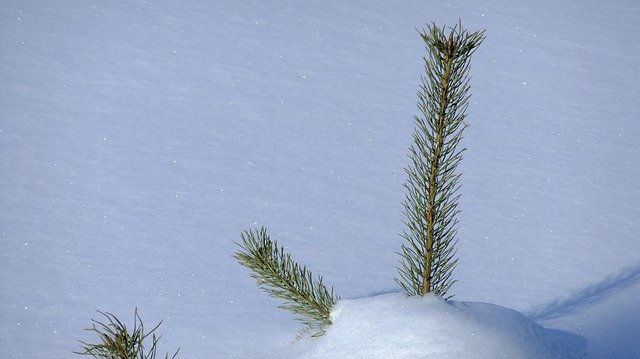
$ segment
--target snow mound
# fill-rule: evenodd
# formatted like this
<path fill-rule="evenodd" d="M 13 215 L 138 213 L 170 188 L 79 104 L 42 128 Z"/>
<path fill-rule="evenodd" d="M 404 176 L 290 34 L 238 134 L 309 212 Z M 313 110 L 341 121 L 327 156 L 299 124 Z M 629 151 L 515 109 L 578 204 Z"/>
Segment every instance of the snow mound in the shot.
<path fill-rule="evenodd" d="M 295 345 L 298 357 L 303 358 L 537 358 L 569 358 L 580 357 L 581 340 L 559 331 L 546 329 L 514 310 L 486 303 L 447 301 L 435 295 L 423 297 L 408 297 L 402 293 L 390 293 L 368 298 L 339 301 L 332 312 L 333 323 L 322 337 L 305 339 Z"/>

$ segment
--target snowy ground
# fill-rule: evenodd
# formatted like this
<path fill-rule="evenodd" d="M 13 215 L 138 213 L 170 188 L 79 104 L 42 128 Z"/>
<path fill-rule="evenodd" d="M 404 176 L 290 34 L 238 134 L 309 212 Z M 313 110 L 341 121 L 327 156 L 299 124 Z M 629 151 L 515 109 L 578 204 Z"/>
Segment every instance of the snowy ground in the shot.
<path fill-rule="evenodd" d="M 441 298 L 433 295 L 408 297 L 403 293 L 390 293 L 377 296 L 339 302 L 332 312 L 332 324 L 324 335 L 317 339 L 304 338 L 285 349 L 283 357 L 291 357 L 290 353 L 298 354 L 300 358 L 400 358 L 408 359 L 423 358 L 463 358 L 467 359 L 510 358 L 530 359 L 553 358 L 581 358 L 584 354 L 585 342 L 583 338 L 562 331 L 545 329 L 514 310 L 486 303 L 471 303 L 452 300 L 446 302 Z"/>
<path fill-rule="evenodd" d="M 458 282 L 452 290 L 456 300 L 491 303 L 518 310 L 543 326 L 582 336 L 587 342 L 587 358 L 634 358 L 640 356 L 640 106 L 640 44 L 640 5 L 634 0 L 565 2 L 535 0 L 515 7 L 512 2 L 414 1 L 398 6 L 386 1 L 243 2 L 79 1 L 8 1 L 0 7 L 0 356 L 4 358 L 69 358 L 79 339 L 93 339 L 84 329 L 100 309 L 130 319 L 136 306 L 147 323 L 163 320 L 163 348 L 181 347 L 182 358 L 269 357 L 270 351 L 291 343 L 299 327 L 289 314 L 275 309 L 278 302 L 259 291 L 245 270 L 230 257 L 243 229 L 262 224 L 298 260 L 323 276 L 345 298 L 360 298 L 397 290 L 394 280 L 400 243 L 402 186 L 424 48 L 414 29 L 432 21 L 454 25 L 460 16 L 468 30 L 486 29 L 487 38 L 472 60 L 472 98 L 463 167 Z"/>

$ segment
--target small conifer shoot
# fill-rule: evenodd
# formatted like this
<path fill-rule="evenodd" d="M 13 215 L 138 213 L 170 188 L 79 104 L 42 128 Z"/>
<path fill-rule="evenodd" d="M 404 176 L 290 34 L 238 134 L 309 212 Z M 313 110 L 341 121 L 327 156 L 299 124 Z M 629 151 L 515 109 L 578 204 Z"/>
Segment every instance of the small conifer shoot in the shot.
<path fill-rule="evenodd" d="M 323 335 L 325 327 L 331 324 L 330 311 L 339 298 L 333 291 L 333 286 L 329 289 L 324 285 L 322 277 L 318 276 L 316 282 L 312 273 L 304 266 L 298 264 L 292 260 L 290 254 L 285 253 L 284 248 L 278 246 L 277 242 L 271 240 L 265 228 L 263 227 L 256 230 L 247 230 L 242 233 L 242 242 L 238 245 L 242 248 L 232 256 L 252 271 L 251 275 L 267 293 L 284 301 L 280 308 L 288 310 L 294 313 L 299 321 L 305 325 L 305 331 L 313 331 L 312 336 Z"/>
<path fill-rule="evenodd" d="M 446 294 L 453 282 L 451 274 L 457 262 L 455 255 L 460 174 L 455 171 L 465 149 L 458 148 L 464 128 L 469 96 L 469 76 L 470 58 L 484 39 L 484 31 L 470 33 L 464 30 L 460 22 L 448 30 L 431 24 L 420 32 L 428 53 L 424 59 L 426 76 L 422 76 L 418 97 L 419 116 L 414 116 L 413 142 L 409 152 L 410 164 L 406 169 L 408 178 L 404 185 L 407 191 L 404 203 L 405 227 L 402 236 L 405 240 L 400 249 L 401 263 L 396 281 L 408 295 L 425 295 L 432 292 L 447 299 Z M 241 236 L 240 249 L 232 256 L 244 266 L 250 269 L 258 284 L 271 295 L 285 301 L 280 307 L 293 312 L 302 323 L 306 325 L 305 331 L 313 331 L 313 336 L 322 335 L 331 322 L 330 311 L 340 298 L 324 285 L 322 277 L 318 276 L 316 281 L 309 270 L 293 261 L 283 248 L 269 238 L 266 229 L 262 228 L 244 231 Z"/>
<path fill-rule="evenodd" d="M 455 281 L 450 277 L 457 262 L 455 255 L 460 174 L 455 171 L 465 149 L 457 147 L 462 139 L 469 97 L 469 72 L 471 56 L 484 39 L 484 31 L 470 33 L 464 30 L 460 21 L 455 27 L 448 29 L 431 24 L 420 32 L 428 53 L 424 60 L 426 76 L 422 76 L 418 94 L 419 115 L 414 116 L 413 142 L 409 152 L 410 164 L 405 168 L 408 178 L 405 183 L 406 197 L 403 203 L 406 227 L 402 234 L 405 241 L 399 254 L 401 264 L 396 281 L 408 295 L 425 295 L 432 292 L 448 299 L 447 292 Z"/>
<path fill-rule="evenodd" d="M 108 323 L 105 323 L 92 319 L 93 325 L 87 330 L 95 333 L 99 337 L 100 343 L 92 344 L 83 341 L 79 341 L 82 345 L 82 351 L 73 353 L 100 359 L 155 359 L 161 357 L 157 354 L 158 344 L 160 337 L 155 334 L 162 322 L 159 323 L 149 331 L 145 333 L 144 324 L 136 309 L 134 313 L 134 326 L 131 330 L 114 315 L 110 313 L 98 312 L 107 318 Z M 180 348 L 170 358 L 168 353 L 162 358 L 167 359 L 176 359 Z M 148 341 L 144 341 L 150 337 L 151 343 L 150 347 L 145 347 Z"/>

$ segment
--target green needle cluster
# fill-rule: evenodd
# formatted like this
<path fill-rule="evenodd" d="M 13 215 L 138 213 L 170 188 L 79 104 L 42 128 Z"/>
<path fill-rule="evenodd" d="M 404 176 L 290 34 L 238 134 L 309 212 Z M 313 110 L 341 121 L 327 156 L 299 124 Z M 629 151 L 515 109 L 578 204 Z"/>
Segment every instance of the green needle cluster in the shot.
<path fill-rule="evenodd" d="M 290 255 L 285 252 L 283 247 L 278 247 L 277 242 L 271 240 L 265 228 L 260 228 L 256 230 L 247 230 L 242 233 L 242 242 L 238 245 L 242 248 L 233 255 L 244 266 L 252 271 L 252 277 L 256 279 L 258 284 L 271 295 L 284 301 L 280 308 L 288 310 L 297 315 L 297 319 L 307 326 L 307 330 L 316 330 L 315 335 L 321 335 L 325 327 L 331 324 L 330 310 L 339 299 L 338 295 L 334 295 L 333 288 L 329 289 L 324 285 L 322 277 L 318 276 L 315 282 L 312 273 L 304 266 L 298 264 L 292 260 Z"/>
<path fill-rule="evenodd" d="M 93 325 L 87 330 L 95 333 L 100 339 L 100 343 L 92 344 L 82 341 L 82 351 L 73 353 L 103 359 L 156 359 L 157 355 L 157 347 L 160 337 L 155 335 L 156 330 L 158 329 L 162 322 L 158 323 L 155 327 L 148 332 L 145 332 L 144 325 L 136 309 L 134 313 L 134 326 L 130 331 L 117 317 L 110 313 L 98 312 L 107 318 L 108 323 L 105 323 L 92 319 Z M 179 349 L 170 357 L 166 354 L 164 359 L 176 359 Z M 145 353 L 145 340 L 150 337 L 151 343 Z"/>

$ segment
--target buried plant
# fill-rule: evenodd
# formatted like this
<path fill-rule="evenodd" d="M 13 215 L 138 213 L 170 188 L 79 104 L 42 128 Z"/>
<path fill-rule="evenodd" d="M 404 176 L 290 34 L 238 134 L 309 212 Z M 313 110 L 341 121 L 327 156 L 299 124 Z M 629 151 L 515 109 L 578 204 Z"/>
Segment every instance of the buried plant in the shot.
<path fill-rule="evenodd" d="M 153 329 L 145 333 L 144 325 L 136 309 L 134 313 L 134 325 L 131 331 L 114 315 L 110 313 L 98 312 L 107 318 L 107 323 L 105 323 L 92 319 L 92 327 L 85 330 L 93 332 L 99 337 L 100 342 L 96 344 L 91 344 L 83 341 L 79 341 L 82 346 L 82 351 L 74 352 L 75 354 L 91 356 L 95 358 L 106 359 L 157 359 L 157 345 L 161 336 L 156 336 L 155 332 L 163 322 L 158 323 Z M 151 345 L 145 353 L 145 340 L 151 336 Z M 164 359 L 176 359 L 179 349 L 170 357 L 166 353 Z"/>
<path fill-rule="evenodd" d="M 448 31 L 433 24 L 420 32 L 428 53 L 424 60 L 426 75 L 422 79 L 418 94 L 418 107 L 420 114 L 414 117 L 413 143 L 409 152 L 410 164 L 406 169 L 408 177 L 405 183 L 406 197 L 404 202 L 405 226 L 402 236 L 405 241 L 400 250 L 401 264 L 396 281 L 409 296 L 433 293 L 448 299 L 447 292 L 455 281 L 450 277 L 457 261 L 455 255 L 460 174 L 456 172 L 464 148 L 458 148 L 463 133 L 469 97 L 469 72 L 471 56 L 484 39 L 484 31 L 469 33 L 459 23 Z M 314 335 L 322 335 L 325 327 L 331 324 L 330 312 L 334 303 L 340 298 L 330 289 L 326 288 L 320 275 L 315 282 L 311 273 L 306 267 L 295 263 L 282 247 L 270 239 L 265 228 L 243 231 L 241 249 L 233 255 L 242 265 L 252 270 L 252 277 L 271 295 L 285 301 L 280 307 L 291 311 L 310 329 L 316 329 Z"/>

